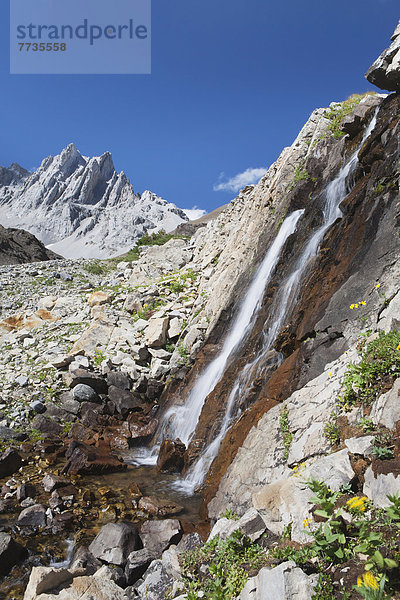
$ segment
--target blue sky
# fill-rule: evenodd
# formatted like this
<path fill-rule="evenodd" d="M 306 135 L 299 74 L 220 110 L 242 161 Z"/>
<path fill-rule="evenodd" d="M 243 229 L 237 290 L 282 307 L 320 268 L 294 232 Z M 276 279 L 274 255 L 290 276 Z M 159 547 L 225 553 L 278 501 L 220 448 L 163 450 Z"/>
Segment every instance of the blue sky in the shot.
<path fill-rule="evenodd" d="M 137 192 L 149 189 L 182 207 L 189 208 L 195 205 L 208 211 L 230 200 L 236 193 L 220 184 L 246 171 L 258 175 L 276 159 L 283 147 L 290 144 L 313 109 L 373 88 L 364 78 L 365 71 L 388 43 L 400 15 L 398 0 L 338 0 L 331 2 L 316 0 L 217 0 L 152 0 L 152 75 L 9 75 L 9 24 L 8 2 L 3 0 L 0 6 L 1 49 L 0 70 L 1 99 L 0 164 L 7 166 L 14 161 L 29 169 L 38 166 L 45 156 L 58 153 L 72 141 L 84 155 L 98 155 L 107 150 L 112 152 L 117 170 L 124 170 Z"/>

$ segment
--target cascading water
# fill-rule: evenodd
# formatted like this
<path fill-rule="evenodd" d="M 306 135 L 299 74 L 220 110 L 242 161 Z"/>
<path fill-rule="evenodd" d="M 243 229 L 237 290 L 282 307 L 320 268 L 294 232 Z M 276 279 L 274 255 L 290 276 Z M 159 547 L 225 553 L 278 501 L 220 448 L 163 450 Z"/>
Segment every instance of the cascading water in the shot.
<path fill-rule="evenodd" d="M 304 211 L 299 209 L 286 218 L 282 225 L 276 238 L 267 253 L 245 295 L 231 329 L 224 343 L 220 353 L 206 368 L 195 384 L 184 406 L 173 407 L 166 413 L 164 421 L 171 437 L 178 438 L 187 445 L 191 439 L 197 425 L 205 399 L 211 392 L 222 377 L 229 358 L 240 346 L 249 331 L 254 314 L 259 310 L 266 285 L 278 261 L 282 249 L 287 239 L 295 230 L 298 220 Z"/>
<path fill-rule="evenodd" d="M 236 380 L 234 384 L 227 403 L 226 413 L 217 436 L 202 453 L 190 468 L 182 485 L 187 492 L 191 492 L 202 483 L 207 472 L 212 462 L 218 453 L 220 445 L 233 419 L 237 417 L 237 398 L 243 396 L 245 390 L 256 373 L 266 354 L 271 348 L 282 326 L 285 319 L 291 312 L 295 304 L 299 288 L 311 259 L 317 255 L 320 244 L 325 234 L 335 221 L 342 216 L 340 205 L 349 192 L 348 180 L 358 164 L 358 152 L 375 127 L 377 115 L 377 110 L 365 132 L 358 148 L 339 172 L 335 179 L 329 183 L 325 191 L 325 202 L 323 214 L 323 223 L 314 233 L 306 244 L 292 272 L 275 297 L 268 321 L 268 326 L 263 335 L 262 349 L 254 360 L 246 365 Z M 218 356 L 214 362 L 219 361 Z"/>
<path fill-rule="evenodd" d="M 160 442 L 167 437 L 174 439 L 178 438 L 187 445 L 191 439 L 197 425 L 205 400 L 215 387 L 223 375 L 230 356 L 237 351 L 250 329 L 253 317 L 260 307 L 265 288 L 277 263 L 284 245 L 289 236 L 295 231 L 297 222 L 305 210 L 297 210 L 288 216 L 284 221 L 275 239 L 258 269 L 241 304 L 236 318 L 219 354 L 207 367 L 195 383 L 184 406 L 173 406 L 164 414 L 163 425 L 157 436 L 157 441 Z M 136 452 L 133 460 L 136 464 L 147 465 L 155 464 L 159 447 L 157 445 L 150 450 L 142 449 Z"/>

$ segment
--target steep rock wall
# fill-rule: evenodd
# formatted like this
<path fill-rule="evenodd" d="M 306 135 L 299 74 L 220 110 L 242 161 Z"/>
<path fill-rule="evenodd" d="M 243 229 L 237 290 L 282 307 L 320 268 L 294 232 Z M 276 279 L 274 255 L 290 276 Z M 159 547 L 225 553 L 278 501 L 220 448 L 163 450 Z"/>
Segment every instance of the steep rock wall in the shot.
<path fill-rule="evenodd" d="M 253 395 L 252 405 L 243 412 L 239 420 L 226 437 L 208 478 L 207 499 L 211 499 L 218 488 L 217 496 L 210 504 L 210 515 L 214 517 L 221 513 L 233 498 L 243 510 L 248 507 L 249 496 L 242 507 L 243 488 L 237 487 L 239 458 L 232 460 L 241 445 L 248 446 L 247 434 L 267 410 L 278 401 L 282 401 L 324 372 L 329 364 L 355 343 L 361 331 L 365 329 L 379 329 L 382 311 L 392 298 L 395 303 L 398 293 L 397 275 L 400 246 L 398 233 L 399 219 L 398 199 L 400 163 L 399 134 L 399 112 L 400 104 L 398 95 L 392 95 L 382 102 L 375 129 L 359 153 L 359 165 L 354 175 L 354 186 L 342 205 L 343 215 L 326 234 L 317 257 L 304 282 L 295 307 L 276 341 L 275 349 L 283 354 L 284 360 L 271 376 L 260 377 L 258 388 Z M 242 474 L 250 489 L 258 483 L 247 472 Z M 267 465 L 260 465 L 254 458 L 254 470 L 260 474 Z M 349 307 L 361 301 L 366 303 L 362 311 Z M 221 391 L 228 383 L 220 382 Z M 311 163 L 305 166 L 313 173 Z M 247 460 L 246 469 L 252 468 Z M 385 296 L 377 291 L 384 290 Z"/>

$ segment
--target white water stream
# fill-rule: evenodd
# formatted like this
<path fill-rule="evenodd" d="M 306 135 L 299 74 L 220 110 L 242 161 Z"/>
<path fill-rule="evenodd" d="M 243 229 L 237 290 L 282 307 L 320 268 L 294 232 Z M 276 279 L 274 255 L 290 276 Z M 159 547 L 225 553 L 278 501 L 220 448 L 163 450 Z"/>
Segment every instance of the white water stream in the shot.
<path fill-rule="evenodd" d="M 205 369 L 196 381 L 184 405 L 180 406 L 172 406 L 165 414 L 163 420 L 163 426 L 158 435 L 158 441 L 160 442 L 167 437 L 171 439 L 179 439 L 187 446 L 191 439 L 195 430 L 206 398 L 213 390 L 222 377 L 230 357 L 238 349 L 250 330 L 254 316 L 260 308 L 265 288 L 277 264 L 283 247 L 289 236 L 295 231 L 297 222 L 305 210 L 297 210 L 291 214 L 284 220 L 274 241 L 268 250 L 253 279 L 241 303 L 239 310 L 228 335 L 219 354 Z M 150 450 L 144 448 L 136 453 L 134 460 L 137 464 L 155 464 L 158 452 L 157 446 Z"/>
<path fill-rule="evenodd" d="M 325 202 L 323 214 L 323 223 L 311 236 L 300 255 L 294 269 L 276 295 L 271 310 L 269 321 L 269 326 L 264 333 L 263 346 L 255 360 L 245 366 L 234 384 L 227 403 L 226 412 L 218 435 L 203 452 L 187 472 L 185 480 L 181 482 L 181 487 L 189 493 L 201 484 L 212 462 L 218 453 L 220 445 L 233 419 L 237 417 L 235 408 L 238 404 L 237 398 L 242 396 L 259 365 L 263 363 L 264 356 L 271 348 L 286 318 L 291 312 L 296 302 L 299 288 L 310 262 L 318 253 L 319 246 L 325 234 L 335 221 L 342 216 L 340 205 L 350 191 L 348 184 L 349 177 L 354 171 L 358 163 L 358 153 L 365 141 L 370 135 L 376 124 L 377 111 L 366 130 L 358 147 L 347 162 L 343 165 L 335 179 L 330 182 L 325 191 Z M 202 383 L 201 391 L 206 390 L 205 380 L 208 376 L 208 370 L 215 362 L 224 370 L 226 363 L 224 356 L 224 347 L 221 353 L 205 371 L 198 383 Z M 182 429 L 187 433 L 193 424 L 191 423 Z M 188 418 L 188 414 L 182 412 L 179 418 L 184 417 Z M 251 285 L 246 297 L 252 293 Z M 224 374 L 219 371 L 218 380 Z M 215 387 L 216 381 L 210 389 Z M 196 385 L 193 391 L 197 389 Z"/>

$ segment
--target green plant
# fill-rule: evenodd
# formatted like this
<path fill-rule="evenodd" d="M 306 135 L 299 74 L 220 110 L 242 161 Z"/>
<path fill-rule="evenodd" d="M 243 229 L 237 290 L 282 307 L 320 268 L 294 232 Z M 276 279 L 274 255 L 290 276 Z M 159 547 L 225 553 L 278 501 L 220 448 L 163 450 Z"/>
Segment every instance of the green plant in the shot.
<path fill-rule="evenodd" d="M 183 553 L 180 557 L 183 581 L 188 600 L 201 597 L 207 600 L 227 600 L 237 598 L 247 581 L 249 569 L 261 566 L 267 557 L 264 550 L 238 530 L 225 540 L 221 540 L 218 536 L 206 543 L 203 547 L 190 552 Z"/>
<path fill-rule="evenodd" d="M 189 352 L 186 346 L 182 343 L 178 345 L 178 353 L 180 357 L 180 363 L 183 365 L 189 365 L 190 361 L 189 356 Z"/>
<path fill-rule="evenodd" d="M 346 100 L 331 107 L 325 112 L 324 117 L 330 120 L 331 122 L 328 128 L 334 138 L 338 139 L 344 136 L 345 134 L 340 128 L 341 123 L 345 116 L 349 115 L 352 112 L 356 105 L 360 103 L 365 96 L 371 94 L 371 92 L 367 92 L 366 94 L 353 94 Z"/>
<path fill-rule="evenodd" d="M 40 441 L 44 439 L 44 436 L 39 430 L 35 429 L 31 429 L 29 433 L 29 439 L 33 442 L 35 442 Z"/>
<path fill-rule="evenodd" d="M 335 413 L 331 413 L 331 421 L 325 424 L 324 429 L 324 434 L 327 440 L 333 445 L 337 444 L 340 440 L 339 430 L 337 424 L 337 416 Z"/>
<path fill-rule="evenodd" d="M 100 366 L 102 363 L 106 358 L 106 356 L 100 349 L 96 348 L 95 353 L 93 359 L 94 364 L 98 366 Z"/>
<path fill-rule="evenodd" d="M 378 337 L 370 342 L 366 346 L 363 343 L 359 344 L 359 350 L 361 354 L 361 361 L 357 364 L 351 364 L 345 374 L 343 384 L 343 393 L 339 400 L 340 404 L 345 408 L 349 407 L 361 402 L 369 405 L 379 394 L 385 385 L 385 379 L 389 376 L 394 379 L 400 375 L 400 331 L 395 331 L 387 332 L 380 331 Z"/>
<path fill-rule="evenodd" d="M 301 164 L 296 167 L 293 179 L 291 184 L 289 187 L 289 191 L 291 191 L 299 182 L 304 180 L 308 180 L 310 177 L 309 173 L 304 169 L 304 160 Z"/>
<path fill-rule="evenodd" d="M 168 352 L 172 353 L 173 352 L 175 348 L 175 344 L 174 344 L 171 342 L 167 342 L 165 346 L 165 350 Z"/>
<path fill-rule="evenodd" d="M 92 261 L 88 262 L 83 263 L 83 269 L 87 271 L 89 273 L 96 275 L 101 275 L 105 273 L 109 270 L 109 266 L 105 263 L 102 263 L 98 261 Z"/>
<path fill-rule="evenodd" d="M 375 437 L 373 444 L 372 454 L 375 458 L 383 460 L 392 459 L 394 458 L 394 454 L 391 436 L 389 432 L 380 431 Z"/>
<path fill-rule="evenodd" d="M 336 596 L 335 593 L 335 589 L 332 577 L 329 573 L 323 572 L 318 575 L 319 576 L 317 584 L 314 589 L 313 600 L 335 600 Z"/>
<path fill-rule="evenodd" d="M 280 428 L 283 440 L 284 452 L 284 460 L 287 460 L 289 455 L 290 446 L 294 436 L 289 427 L 289 422 L 288 418 L 289 416 L 289 412 L 286 406 L 282 410 L 280 414 Z"/>
<path fill-rule="evenodd" d="M 367 417 L 362 417 L 360 420 L 359 424 L 365 433 L 372 433 L 376 428 L 371 418 Z"/>
<path fill-rule="evenodd" d="M 357 583 L 358 584 L 352 587 L 366 600 L 383 600 L 387 598 L 384 590 L 386 579 L 384 575 L 379 582 L 375 576 L 371 572 L 367 572 L 362 575 L 362 577 L 358 577 Z"/>
<path fill-rule="evenodd" d="M 391 504 L 384 509 L 389 523 L 395 523 L 400 528 L 400 500 L 399 495 L 395 494 L 393 495 L 386 495 Z"/>
<path fill-rule="evenodd" d="M 393 449 L 392 449 L 388 447 L 374 446 L 372 453 L 373 457 L 382 460 L 394 459 L 394 454 Z"/>
<path fill-rule="evenodd" d="M 235 521 L 239 520 L 239 517 L 236 512 L 235 512 L 231 509 L 227 509 L 221 516 L 228 519 L 235 520 Z"/>

